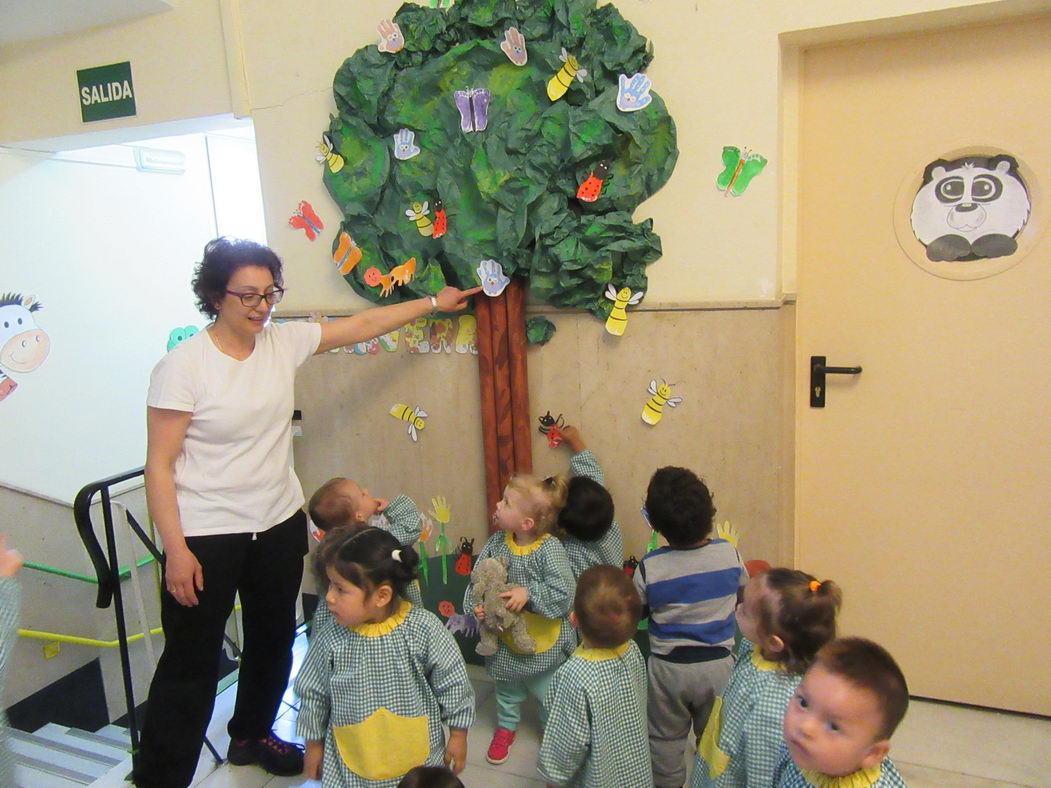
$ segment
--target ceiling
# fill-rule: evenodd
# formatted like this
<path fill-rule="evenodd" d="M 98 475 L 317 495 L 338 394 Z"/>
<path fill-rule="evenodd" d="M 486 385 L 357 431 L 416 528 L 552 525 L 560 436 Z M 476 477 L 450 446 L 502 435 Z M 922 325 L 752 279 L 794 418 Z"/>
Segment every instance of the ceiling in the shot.
<path fill-rule="evenodd" d="M 102 27 L 112 26 L 173 8 L 178 0 L 60 0 L 0 0 L 0 46 L 15 44 Z"/>

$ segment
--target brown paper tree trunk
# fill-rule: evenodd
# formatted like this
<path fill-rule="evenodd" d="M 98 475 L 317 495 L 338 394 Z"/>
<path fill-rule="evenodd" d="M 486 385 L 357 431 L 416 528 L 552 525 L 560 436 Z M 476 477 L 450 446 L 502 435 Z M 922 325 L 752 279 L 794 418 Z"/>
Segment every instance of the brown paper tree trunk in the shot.
<path fill-rule="evenodd" d="M 515 278 L 499 297 L 476 296 L 475 305 L 478 333 L 478 355 L 488 514 L 493 513 L 507 483 L 515 474 L 532 472 L 525 324 L 525 286 L 522 280 Z"/>

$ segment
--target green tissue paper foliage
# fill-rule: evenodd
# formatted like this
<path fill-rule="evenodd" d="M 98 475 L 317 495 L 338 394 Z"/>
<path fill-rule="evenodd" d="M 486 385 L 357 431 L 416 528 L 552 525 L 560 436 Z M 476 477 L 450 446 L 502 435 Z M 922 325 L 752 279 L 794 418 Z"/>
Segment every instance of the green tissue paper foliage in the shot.
<path fill-rule="evenodd" d="M 551 339 L 556 330 L 556 326 L 549 320 L 542 316 L 536 316 L 531 318 L 526 321 L 526 331 L 527 341 L 531 344 L 544 345 Z"/>
<path fill-rule="evenodd" d="M 479 283 L 476 269 L 483 259 L 498 260 L 507 275 L 527 278 L 534 296 L 552 305 L 583 308 L 604 319 L 613 303 L 603 297 L 608 283 L 647 291 L 646 266 L 661 256 L 661 245 L 650 220 L 634 223 L 631 213 L 669 179 L 677 158 L 675 126 L 661 97 L 651 89 L 652 102 L 643 110 L 626 113 L 615 108 L 619 74 L 643 73 L 653 56 L 648 43 L 611 3 L 598 8 L 593 0 L 461 0 L 445 10 L 405 3 L 394 16 L 406 43 L 399 53 L 380 53 L 375 45 L 363 47 L 345 61 L 333 79 L 337 112 L 327 131 L 346 165 L 335 175 L 326 167 L 323 181 L 345 216 L 340 229 L 348 232 L 364 253 L 361 261 L 345 278 L 355 291 L 376 303 L 393 303 L 437 291 L 444 283 L 467 289 Z M 486 130 L 463 133 L 453 91 L 482 87 L 492 91 Z M 412 203 L 428 201 L 433 221 L 438 197 L 446 209 L 449 231 L 439 239 L 422 236 L 404 213 Z M 385 297 L 363 280 L 371 266 L 385 274 L 411 257 L 417 258 L 416 279 Z M 547 82 L 563 65 L 558 56 L 564 46 L 589 74 L 554 103 L 546 95 Z M 576 200 L 576 191 L 599 161 L 612 162 L 600 198 L 591 204 Z M 526 39 L 528 64 L 515 67 L 500 48 L 508 27 L 516 27 Z M 393 136 L 401 127 L 412 130 L 421 153 L 407 161 L 393 158 Z"/>

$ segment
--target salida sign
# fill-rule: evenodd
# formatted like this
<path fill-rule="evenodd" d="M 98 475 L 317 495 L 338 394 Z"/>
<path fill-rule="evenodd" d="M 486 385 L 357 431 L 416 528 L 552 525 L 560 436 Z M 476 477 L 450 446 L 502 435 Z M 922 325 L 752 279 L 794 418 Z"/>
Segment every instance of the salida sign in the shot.
<path fill-rule="evenodd" d="M 136 109 L 130 61 L 77 71 L 79 94 L 83 122 L 87 122 L 136 115 Z"/>

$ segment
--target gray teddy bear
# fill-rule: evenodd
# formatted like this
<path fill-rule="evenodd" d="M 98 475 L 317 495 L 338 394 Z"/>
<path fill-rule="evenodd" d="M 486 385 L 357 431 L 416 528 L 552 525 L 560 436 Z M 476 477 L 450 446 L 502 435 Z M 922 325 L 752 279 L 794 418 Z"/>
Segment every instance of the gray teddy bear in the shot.
<path fill-rule="evenodd" d="M 489 557 L 478 562 L 471 574 L 475 604 L 483 606 L 485 617 L 480 622 L 480 641 L 476 647 L 476 653 L 483 656 L 496 654 L 498 636 L 506 631 L 510 631 L 514 649 L 524 653 L 535 653 L 536 643 L 528 631 L 525 620 L 521 613 L 508 610 L 506 606 L 507 600 L 499 596 L 515 587 L 506 582 L 508 559 L 504 557 Z"/>

